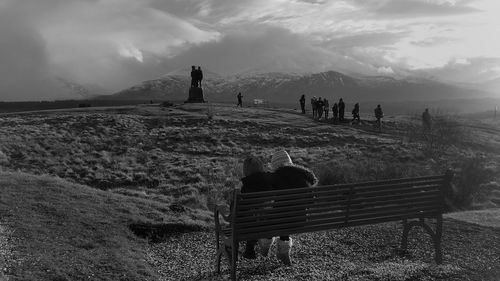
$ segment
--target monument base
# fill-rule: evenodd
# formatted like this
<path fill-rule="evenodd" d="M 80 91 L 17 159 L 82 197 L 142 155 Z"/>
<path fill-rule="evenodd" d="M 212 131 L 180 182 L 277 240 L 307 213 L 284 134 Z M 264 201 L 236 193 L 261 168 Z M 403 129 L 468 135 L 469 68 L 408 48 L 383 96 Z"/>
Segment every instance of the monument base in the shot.
<path fill-rule="evenodd" d="M 189 91 L 189 95 L 188 100 L 185 101 L 185 103 L 202 103 L 206 102 L 204 100 L 203 92 L 202 88 L 194 87 L 190 87 Z"/>

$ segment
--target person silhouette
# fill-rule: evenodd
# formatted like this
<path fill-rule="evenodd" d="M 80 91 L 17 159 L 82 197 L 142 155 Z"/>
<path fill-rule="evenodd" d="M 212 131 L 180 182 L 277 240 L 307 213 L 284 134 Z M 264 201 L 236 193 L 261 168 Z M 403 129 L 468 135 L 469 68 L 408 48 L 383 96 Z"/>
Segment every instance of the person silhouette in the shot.
<path fill-rule="evenodd" d="M 357 118 L 359 124 L 360 122 L 359 107 L 359 103 L 356 103 L 352 111 L 353 118 L 351 122 L 352 124 Z"/>
<path fill-rule="evenodd" d="M 299 100 L 302 112 L 302 114 L 303 114 L 307 113 L 305 111 L 305 95 L 303 94 Z"/>
<path fill-rule="evenodd" d="M 197 87 L 197 71 L 194 65 L 192 66 L 191 75 L 191 87 Z"/>
<path fill-rule="evenodd" d="M 428 108 L 426 108 L 422 115 L 422 119 L 423 127 L 426 132 L 429 132 L 431 130 L 432 124 L 432 118 L 429 112 Z"/>
<path fill-rule="evenodd" d="M 344 121 L 345 104 L 342 98 L 341 97 L 338 104 L 339 114 L 339 120 L 340 122 Z"/>
<path fill-rule="evenodd" d="M 242 107 L 242 95 L 240 91 L 237 96 L 238 101 L 237 106 L 238 108 L 238 106 Z"/>
<path fill-rule="evenodd" d="M 197 73 L 197 84 L 200 88 L 202 87 L 202 83 L 201 83 L 203 79 L 203 73 L 200 66 L 198 66 Z"/>
<path fill-rule="evenodd" d="M 338 120 L 338 115 L 339 111 L 338 108 L 338 104 L 336 103 L 335 102 L 332 108 L 333 120 L 333 121 L 335 124 Z"/>
<path fill-rule="evenodd" d="M 383 116 L 383 112 L 380 104 L 378 104 L 374 111 L 376 119 L 376 125 L 379 131 L 381 130 L 381 119 Z"/>

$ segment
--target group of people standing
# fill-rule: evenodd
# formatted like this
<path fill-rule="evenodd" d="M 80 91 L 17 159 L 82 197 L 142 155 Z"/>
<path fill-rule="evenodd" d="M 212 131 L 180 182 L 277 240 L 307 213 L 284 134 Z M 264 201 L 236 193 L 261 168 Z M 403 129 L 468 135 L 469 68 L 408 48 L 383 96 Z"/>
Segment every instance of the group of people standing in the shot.
<path fill-rule="evenodd" d="M 311 103 L 313 119 L 318 120 L 324 119 L 325 120 L 329 120 L 329 102 L 326 98 L 322 99 L 321 97 L 317 98 L 315 95 L 311 100 Z M 338 102 L 339 103 L 334 103 L 331 109 L 332 111 L 332 119 L 331 119 L 334 123 L 343 122 L 345 121 L 345 103 L 341 97 Z M 376 125 L 380 130 L 381 124 L 381 119 L 383 116 L 383 112 L 380 104 L 374 109 L 374 113 L 376 120 Z M 360 123 L 360 106 L 357 102 L 351 112 L 353 117 L 350 122 L 353 123 L 355 122 Z M 305 105 L 305 95 L 302 95 L 299 100 L 301 108 L 302 114 L 306 114 Z"/>
<path fill-rule="evenodd" d="M 324 112 L 324 119 L 327 120 L 329 119 L 329 113 L 330 107 L 329 102 L 326 98 L 322 99 L 320 96 L 318 99 L 315 95 L 311 100 L 311 105 L 313 114 L 313 118 L 320 121 L 323 117 Z M 334 103 L 332 107 L 332 117 L 334 122 L 342 121 L 344 120 L 345 104 L 341 98 L 338 103 Z M 302 113 L 305 114 L 305 108 L 303 108 Z"/>
<path fill-rule="evenodd" d="M 327 99 L 318 98 L 315 96 L 311 99 L 311 103 L 313 118 L 317 120 L 321 120 L 324 113 L 324 119 L 327 120 L 329 119 L 329 111 L 330 107 L 329 102 Z M 345 119 L 345 103 L 341 97 L 338 102 L 333 104 L 332 109 L 332 115 L 333 122 L 343 122 Z M 352 122 L 356 121 L 361 122 L 359 113 L 360 111 L 359 103 L 356 103 L 351 113 L 352 113 L 353 119 L 350 121 Z M 302 95 L 299 101 L 302 109 L 302 113 L 305 114 L 305 95 Z M 378 119 L 382 118 L 383 114 L 379 104 L 376 109 L 375 117 Z"/>

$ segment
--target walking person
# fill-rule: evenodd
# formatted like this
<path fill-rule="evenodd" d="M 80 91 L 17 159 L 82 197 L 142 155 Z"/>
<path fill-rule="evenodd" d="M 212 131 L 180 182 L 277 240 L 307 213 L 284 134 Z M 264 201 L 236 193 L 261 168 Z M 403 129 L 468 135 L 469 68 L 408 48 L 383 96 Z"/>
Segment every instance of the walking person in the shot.
<path fill-rule="evenodd" d="M 302 114 L 303 114 L 307 113 L 305 111 L 305 95 L 303 94 L 299 100 L 302 112 Z"/>
<path fill-rule="evenodd" d="M 342 98 L 341 97 L 338 104 L 339 112 L 339 121 L 342 122 L 344 121 L 345 105 L 345 104 Z"/>
<path fill-rule="evenodd" d="M 318 183 L 318 180 L 312 171 L 302 166 L 293 163 L 288 153 L 284 150 L 280 150 L 272 156 L 271 162 L 271 166 L 273 170 L 273 190 L 309 187 L 314 186 Z M 277 243 L 276 257 L 282 262 L 287 265 L 291 265 L 292 261 L 290 256 L 293 243 L 293 239 L 288 235 L 280 236 L 280 237 Z M 299 211 L 299 208 L 295 211 Z"/>
<path fill-rule="evenodd" d="M 358 125 L 360 122 L 359 107 L 359 103 L 356 103 L 351 113 L 352 113 L 353 119 L 352 118 L 351 123 L 352 125 L 357 118 L 358 121 Z"/>
<path fill-rule="evenodd" d="M 329 110 L 329 103 L 327 99 L 324 99 L 324 108 L 325 120 L 328 120 Z"/>
<path fill-rule="evenodd" d="M 376 119 L 376 126 L 378 129 L 380 133 L 381 130 L 381 118 L 383 118 L 383 112 L 380 104 L 378 104 L 376 108 L 374 110 L 375 115 Z"/>
<path fill-rule="evenodd" d="M 238 106 L 242 107 L 242 95 L 240 91 L 237 96 L 238 103 L 237 104 L 237 108 Z"/>
<path fill-rule="evenodd" d="M 335 102 L 332 108 L 333 122 L 334 124 L 337 123 L 338 119 L 338 115 L 339 111 L 338 108 L 338 104 L 336 103 Z"/>

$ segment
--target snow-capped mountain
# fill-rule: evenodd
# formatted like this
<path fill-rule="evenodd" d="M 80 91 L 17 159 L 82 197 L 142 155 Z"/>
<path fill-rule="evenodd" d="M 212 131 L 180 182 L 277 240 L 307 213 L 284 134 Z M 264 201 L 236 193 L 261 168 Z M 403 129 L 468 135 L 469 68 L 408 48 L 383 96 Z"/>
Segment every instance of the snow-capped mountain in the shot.
<path fill-rule="evenodd" d="M 248 73 L 229 76 L 223 76 L 211 71 L 204 70 L 202 85 L 206 99 L 214 102 L 233 101 L 237 93 L 241 92 L 247 100 L 256 98 L 265 99 L 271 102 L 288 103 L 296 103 L 301 95 L 322 97 L 332 100 L 338 100 L 341 96 L 344 100 L 359 101 L 404 101 L 413 100 L 418 101 L 457 98 L 469 98 L 489 95 L 487 93 L 479 90 L 466 89 L 458 86 L 429 79 L 411 77 L 402 79 L 385 76 L 350 76 L 334 71 L 304 74 L 275 72 L 269 73 Z M 187 99 L 190 82 L 190 67 L 168 73 L 156 79 L 145 81 L 140 84 L 103 98 L 112 99 L 135 100 L 140 99 L 183 100 Z"/>

